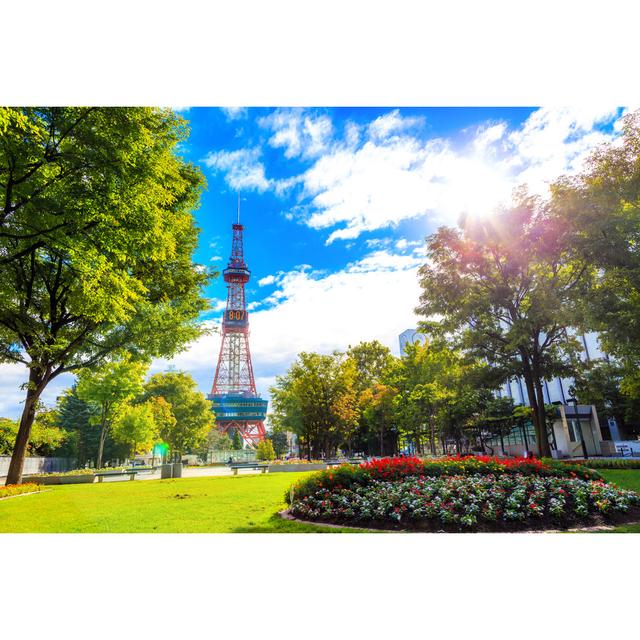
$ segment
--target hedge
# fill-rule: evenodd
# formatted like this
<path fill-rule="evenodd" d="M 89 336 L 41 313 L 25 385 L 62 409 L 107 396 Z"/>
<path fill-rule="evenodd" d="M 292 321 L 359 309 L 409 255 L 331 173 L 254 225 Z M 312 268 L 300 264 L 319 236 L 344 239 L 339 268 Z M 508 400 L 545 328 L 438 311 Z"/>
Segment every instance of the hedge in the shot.
<path fill-rule="evenodd" d="M 578 465 L 592 469 L 640 469 L 640 459 L 633 459 L 615 458 L 611 459 L 603 458 L 593 458 L 585 460 L 574 460 L 562 463 L 565 464 L 569 464 Z"/>

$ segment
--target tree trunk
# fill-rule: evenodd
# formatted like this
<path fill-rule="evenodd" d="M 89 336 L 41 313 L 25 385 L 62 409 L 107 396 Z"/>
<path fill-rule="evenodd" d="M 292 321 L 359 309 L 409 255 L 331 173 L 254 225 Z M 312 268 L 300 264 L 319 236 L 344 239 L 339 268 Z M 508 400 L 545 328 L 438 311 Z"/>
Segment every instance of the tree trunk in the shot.
<path fill-rule="evenodd" d="M 551 451 L 548 439 L 547 430 L 545 404 L 539 367 L 535 359 L 535 355 L 532 364 L 533 381 L 535 389 L 538 412 L 539 435 L 537 431 L 537 437 L 539 449 L 539 455 L 542 457 L 551 457 Z"/>
<path fill-rule="evenodd" d="M 539 378 L 535 380 L 536 394 L 540 417 L 540 426 L 542 434 L 542 438 L 539 441 L 540 457 L 551 457 L 551 451 L 548 439 L 546 419 L 546 413 L 542 385 Z"/>
<path fill-rule="evenodd" d="M 532 419 L 536 434 L 540 455 L 550 457 L 550 450 L 546 430 L 546 423 L 544 413 L 544 402 L 540 408 L 536 391 L 535 381 L 539 381 L 539 376 L 536 376 L 531 363 L 527 357 L 521 354 L 523 365 L 523 375 L 529 398 L 529 403 L 532 409 L 533 414 Z"/>
<path fill-rule="evenodd" d="M 103 421 L 102 423 L 98 450 L 96 464 L 96 468 L 102 468 L 102 460 L 103 456 L 104 446 L 106 439 L 108 427 L 106 421 Z"/>
<path fill-rule="evenodd" d="M 431 451 L 434 456 L 436 455 L 436 446 L 435 429 L 435 425 L 432 417 L 431 416 L 429 421 L 430 425 L 430 439 Z"/>
<path fill-rule="evenodd" d="M 8 472 L 5 485 L 16 484 L 20 484 L 22 480 L 22 474 L 26 452 L 35 415 L 35 412 L 38 400 L 47 383 L 45 380 L 36 374 L 35 367 L 31 367 L 29 374 L 29 382 L 24 406 Z"/>

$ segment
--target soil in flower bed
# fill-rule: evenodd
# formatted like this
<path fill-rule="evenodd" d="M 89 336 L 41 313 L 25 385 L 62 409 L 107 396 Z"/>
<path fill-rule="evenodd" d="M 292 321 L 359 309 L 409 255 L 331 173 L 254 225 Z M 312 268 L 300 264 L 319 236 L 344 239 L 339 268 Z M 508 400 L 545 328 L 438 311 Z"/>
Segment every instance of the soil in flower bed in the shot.
<path fill-rule="evenodd" d="M 295 499 L 288 512 L 301 520 L 376 529 L 437 532 L 495 532 L 552 530 L 622 524 L 640 521 L 640 495 L 599 481 L 589 481 L 572 478 L 535 477 L 517 474 L 508 476 L 480 475 L 437 477 L 411 477 L 395 480 L 374 480 L 362 486 L 319 488 L 299 499 Z"/>

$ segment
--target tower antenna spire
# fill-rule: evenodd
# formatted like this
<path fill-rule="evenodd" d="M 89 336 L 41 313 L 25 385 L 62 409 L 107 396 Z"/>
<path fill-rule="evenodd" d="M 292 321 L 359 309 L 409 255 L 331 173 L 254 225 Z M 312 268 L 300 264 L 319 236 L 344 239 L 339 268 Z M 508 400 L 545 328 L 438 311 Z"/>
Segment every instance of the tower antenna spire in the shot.
<path fill-rule="evenodd" d="M 240 195 L 238 190 L 237 195 L 237 221 L 239 225 L 240 223 Z"/>

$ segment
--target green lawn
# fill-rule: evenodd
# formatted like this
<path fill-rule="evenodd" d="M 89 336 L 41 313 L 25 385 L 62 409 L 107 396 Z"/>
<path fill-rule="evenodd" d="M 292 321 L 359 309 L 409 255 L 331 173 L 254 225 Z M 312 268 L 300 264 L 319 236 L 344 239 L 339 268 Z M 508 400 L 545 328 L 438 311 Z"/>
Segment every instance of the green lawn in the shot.
<path fill-rule="evenodd" d="M 272 533 L 335 532 L 346 531 L 282 521 L 276 513 L 285 508 L 283 496 L 286 489 L 305 473 L 283 473 L 276 474 L 223 477 L 188 478 L 159 481 L 128 481 L 87 485 L 69 485 L 48 487 L 43 493 L 0 500 L 0 532 L 28 533 L 87 532 L 115 533 L 156 532 L 176 533 L 180 532 L 225 533 L 244 532 Z M 604 477 L 622 487 L 640 492 L 640 470 L 601 470 Z M 616 528 L 616 532 L 640 532 L 640 525 L 624 525 Z"/>
<path fill-rule="evenodd" d="M 622 488 L 635 491 L 640 493 L 640 470 L 610 470 L 598 469 L 598 472 L 604 476 L 608 482 L 612 482 Z M 615 528 L 613 532 L 620 533 L 640 533 L 640 524 L 633 524 L 631 525 L 623 525 Z"/>
<path fill-rule="evenodd" d="M 245 532 L 324 532 L 337 530 L 298 524 L 281 520 L 276 513 L 285 508 L 284 492 L 302 473 L 279 473 L 263 475 L 243 475 L 232 477 L 187 478 L 171 480 L 127 481 L 96 484 L 52 486 L 40 493 L 0 501 L 0 532 L 39 532 L 46 533 L 69 532 L 99 532 L 104 533 L 133 532 L 218 532 L 222 533 Z"/>

